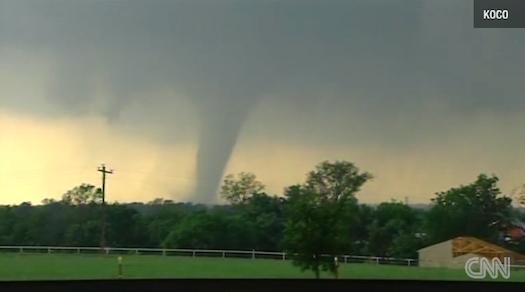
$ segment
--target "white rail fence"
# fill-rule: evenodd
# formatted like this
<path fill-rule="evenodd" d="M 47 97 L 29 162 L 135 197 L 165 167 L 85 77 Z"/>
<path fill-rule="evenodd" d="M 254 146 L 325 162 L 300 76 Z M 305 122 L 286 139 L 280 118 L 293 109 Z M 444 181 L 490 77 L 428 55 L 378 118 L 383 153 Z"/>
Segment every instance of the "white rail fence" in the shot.
<path fill-rule="evenodd" d="M 106 248 L 102 249 L 99 247 L 64 247 L 42 246 L 0 246 L 0 253 L 35 253 L 58 254 L 95 254 L 118 255 L 151 255 L 174 256 L 202 257 L 237 258 L 260 259 L 291 260 L 291 256 L 283 252 L 279 252 L 231 250 L 212 250 L 190 249 L 165 249 L 143 248 Z M 341 263 L 358 263 L 405 266 L 418 266 L 420 261 L 416 259 L 388 258 L 367 256 L 344 255 L 339 257 Z M 516 269 L 525 269 L 525 265 L 516 263 L 510 267 Z M 441 265 L 448 266 L 456 262 L 446 262 L 448 263 L 436 262 Z"/>
<path fill-rule="evenodd" d="M 185 249 L 164 249 L 142 248 L 113 248 L 87 247 L 64 247 L 42 246 L 0 246 L 0 253 L 8 252 L 21 253 L 43 253 L 54 254 L 58 253 L 62 254 L 66 253 L 85 254 L 130 255 L 151 255 L 174 256 L 205 257 L 238 258 L 265 259 L 291 260 L 291 255 L 281 252 L 231 250 L 217 250 Z M 414 259 L 388 258 L 365 256 L 344 255 L 340 257 L 340 262 L 345 263 L 354 263 L 385 264 L 409 266 L 417 265 L 418 260 Z"/>

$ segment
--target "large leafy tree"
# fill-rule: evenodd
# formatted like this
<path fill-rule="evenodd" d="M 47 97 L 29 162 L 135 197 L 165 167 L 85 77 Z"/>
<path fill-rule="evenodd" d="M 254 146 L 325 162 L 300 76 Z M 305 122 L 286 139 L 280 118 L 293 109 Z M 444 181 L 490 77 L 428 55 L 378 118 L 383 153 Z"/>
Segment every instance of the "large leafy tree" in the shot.
<path fill-rule="evenodd" d="M 366 182 L 373 176 L 366 172 L 361 172 L 354 164 L 344 161 L 337 161 L 333 162 L 325 161 L 317 166 L 315 170 L 309 173 L 304 184 L 292 186 L 287 189 L 285 194 L 288 200 L 287 209 L 287 220 L 284 232 L 283 245 L 287 253 L 294 255 L 294 264 L 304 270 L 310 270 L 314 272 L 316 278 L 320 277 L 320 271 L 328 271 L 337 276 L 337 270 L 333 258 L 348 251 L 353 242 L 350 226 L 357 222 L 358 206 L 355 195 Z"/>
<path fill-rule="evenodd" d="M 221 187 L 221 195 L 235 209 L 235 213 L 230 216 L 230 224 L 242 225 L 245 226 L 243 235 L 246 238 L 242 241 L 247 244 L 249 249 L 262 250 L 278 250 L 284 226 L 282 199 L 276 196 L 270 196 L 264 192 L 265 187 L 263 183 L 258 180 L 254 173 L 242 172 L 237 175 L 229 175 L 225 178 Z"/>
<path fill-rule="evenodd" d="M 390 257 L 413 258 L 416 256 L 416 251 L 419 247 L 419 240 L 415 237 L 419 227 L 419 219 L 418 215 L 414 209 L 407 205 L 399 202 L 392 202 L 388 203 L 381 203 L 376 209 L 374 213 L 374 222 L 371 224 L 369 238 L 369 253 L 378 256 Z"/>
<path fill-rule="evenodd" d="M 85 183 L 66 192 L 62 197 L 62 202 L 67 204 L 76 205 L 83 205 L 91 203 L 97 203 L 101 202 L 102 197 L 102 193 L 100 188 L 95 187 L 94 185 L 86 184 Z"/>
<path fill-rule="evenodd" d="M 438 193 L 432 201 L 434 205 L 426 215 L 426 227 L 429 244 L 446 240 L 460 236 L 472 236 L 491 241 L 497 241 L 501 230 L 505 225 L 512 213 L 511 198 L 502 195 L 500 190 L 497 185 L 499 179 L 495 176 L 488 176 L 481 173 L 473 183 L 456 187 L 444 192 Z"/>
<path fill-rule="evenodd" d="M 350 227 L 350 232 L 355 238 L 354 245 L 352 245 L 349 251 L 349 254 L 355 254 L 364 255 L 369 253 L 368 247 L 369 241 L 370 228 L 373 223 L 375 215 L 374 209 L 372 206 L 364 204 L 359 204 L 357 219 L 357 222 Z"/>
<path fill-rule="evenodd" d="M 222 184 L 220 193 L 221 197 L 231 204 L 236 205 L 245 203 L 247 200 L 255 194 L 262 193 L 265 187 L 257 178 L 255 174 L 246 172 L 241 172 L 236 176 L 232 174 L 226 176 Z"/>

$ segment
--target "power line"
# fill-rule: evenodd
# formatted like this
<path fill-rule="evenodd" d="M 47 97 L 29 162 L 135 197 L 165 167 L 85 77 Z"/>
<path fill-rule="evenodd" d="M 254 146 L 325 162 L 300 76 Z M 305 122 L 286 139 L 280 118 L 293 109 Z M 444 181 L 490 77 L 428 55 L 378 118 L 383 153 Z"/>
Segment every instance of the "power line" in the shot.
<path fill-rule="evenodd" d="M 105 195 L 106 175 L 109 174 L 113 174 L 113 170 L 106 170 L 106 168 L 105 164 L 103 164 L 96 170 L 102 173 L 102 188 L 101 193 L 102 191 L 102 216 L 101 237 L 101 248 L 105 248 L 106 242 L 106 220 Z"/>
<path fill-rule="evenodd" d="M 13 176 L 23 175 L 23 176 L 27 175 L 31 175 L 38 174 L 54 172 L 54 173 L 63 172 L 76 171 L 83 170 L 92 169 L 91 167 L 81 166 L 82 167 L 75 166 L 74 168 L 70 167 L 56 168 L 45 168 L 35 169 L 15 170 L 16 171 L 11 170 L 8 172 L 2 172 L 2 175 Z"/>
<path fill-rule="evenodd" d="M 17 181 L 33 179 L 37 180 L 42 179 L 53 179 L 61 176 L 64 177 L 69 176 L 67 177 L 76 176 L 74 175 L 79 176 L 84 174 L 88 171 L 84 170 L 80 171 L 59 171 L 42 173 L 38 174 L 16 175 L 6 175 L 0 174 L 2 176 L 0 179 L 0 183 L 13 181 Z"/>

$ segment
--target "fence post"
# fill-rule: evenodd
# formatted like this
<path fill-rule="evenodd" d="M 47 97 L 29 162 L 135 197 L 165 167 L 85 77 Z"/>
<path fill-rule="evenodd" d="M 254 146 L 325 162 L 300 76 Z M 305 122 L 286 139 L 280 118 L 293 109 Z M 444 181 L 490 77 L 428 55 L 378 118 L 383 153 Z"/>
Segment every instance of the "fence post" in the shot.
<path fill-rule="evenodd" d="M 77 253 L 80 254 L 80 248 L 77 248 Z"/>
<path fill-rule="evenodd" d="M 193 250 L 192 255 L 193 258 L 195 258 L 196 254 L 195 250 Z"/>
<path fill-rule="evenodd" d="M 286 253 L 283 253 L 282 258 L 282 260 L 286 260 Z"/>
<path fill-rule="evenodd" d="M 22 253 L 23 253 L 23 249 L 24 248 L 20 247 L 19 252 Z"/>
<path fill-rule="evenodd" d="M 225 258 L 225 251 L 222 252 L 222 257 Z"/>
<path fill-rule="evenodd" d="M 408 259 L 408 266 L 411 266 L 411 261 L 412 260 Z"/>
<path fill-rule="evenodd" d="M 51 248 L 48 248 L 48 253 L 51 254 Z"/>
<path fill-rule="evenodd" d="M 255 250 L 252 250 L 252 259 L 255 259 Z"/>
<path fill-rule="evenodd" d="M 122 258 L 120 255 L 118 258 L 118 278 L 121 279 L 122 279 L 123 274 L 122 263 Z"/>
<path fill-rule="evenodd" d="M 376 258 L 376 264 L 380 265 L 379 264 L 379 258 Z"/>
<path fill-rule="evenodd" d="M 347 261 L 347 257 L 348 258 L 345 254 L 344 258 L 344 262 L 346 265 Z"/>
<path fill-rule="evenodd" d="M 163 251 L 163 256 L 166 256 L 166 249 L 163 249 L 162 253 Z"/>

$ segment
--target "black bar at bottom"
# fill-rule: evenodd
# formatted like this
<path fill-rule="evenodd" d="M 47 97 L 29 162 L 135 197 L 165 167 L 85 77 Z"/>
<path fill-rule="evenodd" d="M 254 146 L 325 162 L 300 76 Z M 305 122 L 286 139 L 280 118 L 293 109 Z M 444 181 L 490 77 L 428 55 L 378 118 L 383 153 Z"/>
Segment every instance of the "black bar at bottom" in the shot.
<path fill-rule="evenodd" d="M 366 291 L 383 292 L 397 290 L 407 292 L 411 291 L 418 292 L 444 291 L 448 292 L 483 291 L 517 291 L 525 287 L 525 283 L 514 282 L 478 281 L 451 281 L 417 280 L 378 280 L 348 279 L 342 280 L 326 279 L 195 279 L 138 279 L 112 280 L 74 280 L 52 281 L 0 281 L 0 292 L 21 291 L 55 292 L 88 291 L 101 292 L 105 291 L 118 292 L 158 292 L 163 291 L 198 292 L 288 292 L 297 291 L 306 292 L 310 291 L 327 292 L 345 291 L 366 292 Z"/>

